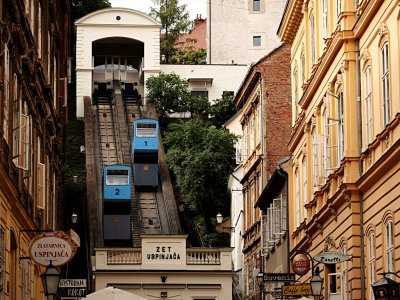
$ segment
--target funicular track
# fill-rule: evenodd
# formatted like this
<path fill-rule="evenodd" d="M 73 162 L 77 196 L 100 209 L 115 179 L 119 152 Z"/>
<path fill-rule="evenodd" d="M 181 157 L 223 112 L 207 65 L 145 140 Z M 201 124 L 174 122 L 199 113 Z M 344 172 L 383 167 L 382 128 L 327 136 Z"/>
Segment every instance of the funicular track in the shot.
<path fill-rule="evenodd" d="M 130 147 L 133 136 L 133 120 L 147 116 L 146 110 L 141 105 L 140 99 L 135 98 L 123 97 L 123 93 L 118 82 L 114 82 L 114 89 L 110 98 L 96 102 L 95 108 L 96 112 L 96 133 L 94 139 L 94 145 L 98 145 L 95 166 L 97 177 L 97 182 L 101 184 L 103 166 L 107 165 L 118 164 L 132 165 L 132 160 L 130 154 Z M 156 191 L 135 191 L 134 178 L 131 181 L 132 193 L 131 210 L 132 246 L 136 247 L 140 247 L 140 234 L 167 234 L 176 233 L 175 224 L 179 224 L 179 220 L 172 220 L 169 213 L 171 204 L 166 203 L 162 189 L 163 185 L 162 180 L 162 176 L 160 176 L 160 184 Z M 97 192 L 102 196 L 102 191 L 97 188 Z"/>

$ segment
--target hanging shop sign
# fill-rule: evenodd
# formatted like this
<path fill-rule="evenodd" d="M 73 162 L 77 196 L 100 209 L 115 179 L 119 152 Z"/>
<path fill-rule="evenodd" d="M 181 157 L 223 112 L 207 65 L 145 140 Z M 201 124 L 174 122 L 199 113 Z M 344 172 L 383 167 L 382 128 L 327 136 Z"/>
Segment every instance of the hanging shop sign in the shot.
<path fill-rule="evenodd" d="M 296 281 L 294 273 L 264 273 L 264 282 L 292 282 Z"/>
<path fill-rule="evenodd" d="M 299 253 L 294 256 L 292 260 L 292 268 L 295 274 L 302 276 L 303 275 L 307 273 L 310 269 L 310 260 L 305 254 L 301 253 Z"/>
<path fill-rule="evenodd" d="M 293 285 L 283 285 L 282 288 L 282 296 L 303 296 L 312 295 L 312 293 L 311 284 L 307 283 L 309 284 Z"/>
<path fill-rule="evenodd" d="M 334 264 L 343 262 L 349 260 L 349 256 L 339 252 L 328 251 L 326 252 L 322 252 L 313 257 L 314 260 L 325 264 Z"/>
<path fill-rule="evenodd" d="M 46 266 L 50 264 L 50 262 L 55 266 L 63 265 L 70 261 L 73 257 L 77 249 L 77 245 L 72 241 L 71 236 L 61 231 L 56 231 L 54 232 L 46 232 L 35 237 L 31 242 L 29 250 L 30 252 L 30 257 L 37 263 Z"/>
<path fill-rule="evenodd" d="M 57 292 L 57 297 L 61 298 L 74 299 L 79 299 L 83 297 L 86 297 L 87 293 L 87 290 L 86 279 L 61 279 L 59 282 L 59 286 Z"/>

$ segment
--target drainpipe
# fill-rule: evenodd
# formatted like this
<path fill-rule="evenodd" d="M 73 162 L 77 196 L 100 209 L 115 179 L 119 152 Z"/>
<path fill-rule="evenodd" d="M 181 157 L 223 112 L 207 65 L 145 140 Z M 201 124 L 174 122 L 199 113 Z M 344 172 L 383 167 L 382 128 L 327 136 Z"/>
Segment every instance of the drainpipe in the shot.
<path fill-rule="evenodd" d="M 211 0 L 208 0 L 208 4 L 207 19 L 208 38 L 207 45 L 207 64 L 211 64 L 212 63 L 211 58 Z"/>
<path fill-rule="evenodd" d="M 357 116 L 358 138 L 358 151 L 361 158 L 362 140 L 362 125 L 361 102 L 361 78 L 360 65 L 359 52 L 360 54 L 359 45 L 359 39 L 356 39 L 355 44 L 356 42 L 356 82 L 357 104 Z M 360 264 L 361 286 L 361 300 L 365 300 L 365 268 L 364 270 L 365 262 L 365 250 L 364 237 L 363 204 L 363 193 L 359 190 L 360 212 Z M 363 172 L 363 168 L 361 159 L 359 159 L 359 176 L 361 177 Z"/>

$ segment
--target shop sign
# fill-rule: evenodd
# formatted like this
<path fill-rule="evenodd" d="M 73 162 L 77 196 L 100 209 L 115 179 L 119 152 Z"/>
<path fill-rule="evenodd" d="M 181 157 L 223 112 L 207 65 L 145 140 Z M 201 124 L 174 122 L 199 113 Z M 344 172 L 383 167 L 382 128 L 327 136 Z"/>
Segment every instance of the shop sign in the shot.
<path fill-rule="evenodd" d="M 87 293 L 86 279 L 61 279 L 59 283 L 59 286 L 57 292 L 57 297 L 61 298 L 74 299 L 79 299 L 83 297 L 86 297 Z"/>
<path fill-rule="evenodd" d="M 338 252 L 329 251 L 327 252 L 322 252 L 313 257 L 314 260 L 325 264 L 334 264 L 343 262 L 349 260 L 349 257 L 346 255 L 342 253 Z"/>
<path fill-rule="evenodd" d="M 295 280 L 295 274 L 293 273 L 264 273 L 264 282 L 294 282 Z"/>
<path fill-rule="evenodd" d="M 310 261 L 308 257 L 304 254 L 302 253 L 298 253 L 300 254 L 295 255 L 293 259 L 292 260 L 292 268 L 295 274 L 302 276 L 303 275 L 307 273 L 310 269 Z"/>
<path fill-rule="evenodd" d="M 282 295 L 285 296 L 303 296 L 312 295 L 312 293 L 311 284 L 303 284 L 301 285 L 283 285 L 282 288 Z"/>
<path fill-rule="evenodd" d="M 55 266 L 63 265 L 70 261 L 73 257 L 76 251 L 77 247 L 72 241 L 70 236 L 64 232 L 60 231 L 55 232 L 47 232 L 39 235 L 34 238 L 31 242 L 29 250 L 31 258 L 37 263 L 46 266 L 50 264 L 50 262 Z"/>

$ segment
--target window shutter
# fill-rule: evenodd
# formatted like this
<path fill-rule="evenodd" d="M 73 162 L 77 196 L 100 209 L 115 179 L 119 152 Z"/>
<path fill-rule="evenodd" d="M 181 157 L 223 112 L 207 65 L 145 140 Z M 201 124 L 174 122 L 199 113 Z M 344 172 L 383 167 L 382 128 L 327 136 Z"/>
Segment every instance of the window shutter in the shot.
<path fill-rule="evenodd" d="M 19 145 L 20 150 L 18 162 L 19 167 L 25 170 L 28 170 L 28 160 L 29 148 L 28 150 L 29 144 L 29 119 L 27 115 L 21 114 L 20 132 L 19 137 L 20 135 L 20 147 Z"/>
<path fill-rule="evenodd" d="M 37 186 L 38 190 L 37 195 L 38 196 L 37 201 L 37 207 L 43 209 L 45 208 L 45 165 L 41 163 L 38 162 L 37 167 Z"/>

